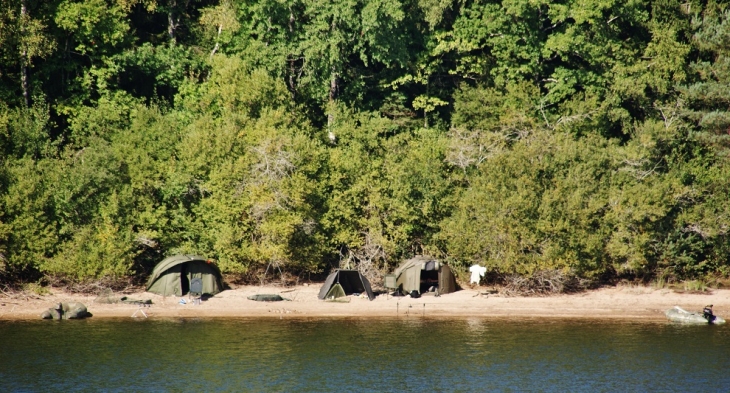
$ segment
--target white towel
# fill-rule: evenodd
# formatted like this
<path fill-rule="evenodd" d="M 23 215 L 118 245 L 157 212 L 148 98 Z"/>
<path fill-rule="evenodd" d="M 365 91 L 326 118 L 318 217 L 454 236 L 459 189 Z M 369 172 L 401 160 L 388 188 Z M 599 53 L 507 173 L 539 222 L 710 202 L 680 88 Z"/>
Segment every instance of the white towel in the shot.
<path fill-rule="evenodd" d="M 479 283 L 481 279 L 485 274 L 487 269 L 478 265 L 474 265 L 470 267 L 469 271 L 471 272 L 471 276 L 470 283 L 474 283 L 479 284 Z"/>

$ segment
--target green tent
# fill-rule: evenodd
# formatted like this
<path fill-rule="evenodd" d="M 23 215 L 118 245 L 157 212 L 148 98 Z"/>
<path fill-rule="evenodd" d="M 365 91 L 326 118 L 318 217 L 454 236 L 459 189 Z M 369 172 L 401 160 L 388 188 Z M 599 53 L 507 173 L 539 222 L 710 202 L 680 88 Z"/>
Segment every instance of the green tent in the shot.
<path fill-rule="evenodd" d="M 346 298 L 347 295 L 357 293 L 366 293 L 370 301 L 376 297 L 372 291 L 370 283 L 358 270 L 340 269 L 330 274 L 321 288 L 317 298 L 329 301 L 336 301 L 340 299 Z"/>
<path fill-rule="evenodd" d="M 335 283 L 331 288 L 326 294 L 325 301 L 336 302 L 349 302 L 349 299 L 342 286 L 340 283 Z"/>
<path fill-rule="evenodd" d="M 202 280 L 203 288 L 202 294 L 215 295 L 223 290 L 222 277 L 219 269 L 210 261 L 203 257 L 192 255 L 176 255 L 167 258 L 156 265 L 147 283 L 146 291 L 166 296 L 182 296 L 189 293 L 190 283 L 193 278 L 199 278 Z"/>
<path fill-rule="evenodd" d="M 398 290 L 402 293 L 407 294 L 416 291 L 419 293 L 427 292 L 432 287 L 438 290 L 438 294 L 446 294 L 456 291 L 456 283 L 455 278 L 450 268 L 436 259 L 425 256 L 417 256 L 413 258 L 405 261 L 395 270 L 396 285 Z"/>

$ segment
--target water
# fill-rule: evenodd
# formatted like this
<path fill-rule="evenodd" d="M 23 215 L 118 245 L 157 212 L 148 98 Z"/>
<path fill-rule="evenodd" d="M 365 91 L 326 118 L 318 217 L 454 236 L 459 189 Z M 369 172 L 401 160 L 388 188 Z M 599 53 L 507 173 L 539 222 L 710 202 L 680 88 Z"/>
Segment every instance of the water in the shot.
<path fill-rule="evenodd" d="M 142 391 L 271 392 L 398 392 L 435 391 L 439 392 L 530 391 L 651 392 L 730 391 L 730 330 L 725 326 L 685 326 L 667 323 L 645 323 L 548 320 L 433 319 L 232 319 L 98 320 L 91 319 L 76 321 L 0 321 L 0 392 L 79 391 L 130 392 Z"/>

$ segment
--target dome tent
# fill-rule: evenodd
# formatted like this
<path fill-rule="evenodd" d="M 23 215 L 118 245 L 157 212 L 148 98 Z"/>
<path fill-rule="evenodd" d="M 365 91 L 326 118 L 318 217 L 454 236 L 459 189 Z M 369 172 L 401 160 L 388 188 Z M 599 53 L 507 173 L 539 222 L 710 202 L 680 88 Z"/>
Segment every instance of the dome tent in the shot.
<path fill-rule="evenodd" d="M 167 258 L 157 264 L 148 280 L 146 291 L 165 296 L 182 296 L 189 293 L 190 283 L 193 278 L 201 278 L 203 287 L 202 293 L 212 295 L 219 293 L 223 290 L 222 280 L 222 276 L 217 266 L 210 261 L 203 257 L 194 255 L 176 255 Z"/>
<path fill-rule="evenodd" d="M 456 291 L 456 283 L 455 278 L 449 266 L 433 258 L 420 255 L 405 261 L 395 270 L 394 275 L 396 279 L 396 286 L 401 293 L 406 294 L 416 291 L 420 294 L 428 291 L 431 286 L 438 288 L 438 294 L 446 294 Z"/>

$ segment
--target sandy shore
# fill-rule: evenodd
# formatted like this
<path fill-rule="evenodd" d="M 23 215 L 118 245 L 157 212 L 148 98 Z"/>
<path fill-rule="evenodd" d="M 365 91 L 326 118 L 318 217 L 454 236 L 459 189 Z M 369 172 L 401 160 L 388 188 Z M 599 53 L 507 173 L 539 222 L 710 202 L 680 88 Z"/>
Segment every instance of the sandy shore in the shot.
<path fill-rule="evenodd" d="M 696 312 L 708 304 L 713 304 L 715 313 L 726 318 L 730 315 L 730 290 L 715 290 L 702 293 L 679 293 L 666 289 L 657 290 L 645 287 L 609 287 L 576 294 L 542 297 L 504 297 L 498 294 L 489 294 L 488 287 L 465 289 L 438 297 L 426 295 L 419 298 L 397 297 L 381 294 L 371 301 L 366 298 L 350 296 L 347 303 L 321 301 L 317 297 L 320 287 L 317 283 L 288 288 L 272 286 L 244 286 L 224 291 L 195 305 L 185 296 L 186 304 L 180 304 L 180 297 L 165 297 L 145 292 L 117 295 L 138 300 L 152 300 L 152 305 L 141 309 L 150 318 L 176 318 L 295 317 L 391 317 L 408 316 L 431 317 L 542 318 L 579 318 L 665 320 L 663 311 L 676 305 Z M 40 319 L 41 313 L 58 302 L 80 302 L 86 305 L 93 318 L 128 318 L 137 312 L 136 317 L 144 317 L 135 304 L 103 304 L 95 302 L 95 296 L 71 294 L 52 289 L 51 294 L 40 298 L 0 297 L 0 320 L 21 319 Z M 257 302 L 246 298 L 255 294 L 278 294 L 289 300 L 276 302 Z"/>

